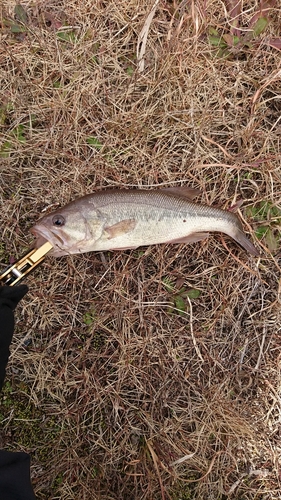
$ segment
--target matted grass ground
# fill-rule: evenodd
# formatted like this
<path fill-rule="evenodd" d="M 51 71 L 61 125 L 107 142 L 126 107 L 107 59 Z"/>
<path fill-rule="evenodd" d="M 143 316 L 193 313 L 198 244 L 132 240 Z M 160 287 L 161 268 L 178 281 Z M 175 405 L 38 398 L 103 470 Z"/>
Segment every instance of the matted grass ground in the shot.
<path fill-rule="evenodd" d="M 280 222 L 281 218 L 280 113 L 280 40 L 281 10 L 279 2 L 220 2 L 216 0 L 170 1 L 148 2 L 144 0 L 95 1 L 83 0 L 24 1 L 19 9 L 12 0 L 2 0 L 0 37 L 1 125 L 1 262 L 2 270 L 10 259 L 22 256 L 33 240 L 29 230 L 46 206 L 63 204 L 76 197 L 105 187 L 171 186 L 185 184 L 202 189 L 200 201 L 226 208 L 243 199 L 240 211 L 245 229 L 261 250 L 261 258 L 251 258 L 231 240 L 219 234 L 194 245 L 164 245 L 123 252 L 93 253 L 68 258 L 46 259 L 44 265 L 26 280 L 31 290 L 17 310 L 17 324 L 8 372 L 0 407 L 2 446 L 12 450 L 26 450 L 32 457 L 32 480 L 38 500 L 100 500 L 280 499 L 280 319 Z"/>

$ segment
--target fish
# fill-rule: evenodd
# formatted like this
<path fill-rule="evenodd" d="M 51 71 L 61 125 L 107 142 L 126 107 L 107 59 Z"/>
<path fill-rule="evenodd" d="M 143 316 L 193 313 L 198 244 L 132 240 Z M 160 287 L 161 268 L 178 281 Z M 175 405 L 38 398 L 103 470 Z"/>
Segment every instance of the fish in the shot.
<path fill-rule="evenodd" d="M 48 254 L 57 257 L 94 251 L 127 250 L 149 245 L 171 243 L 192 243 L 203 240 L 209 236 L 209 232 L 221 232 L 231 237 L 248 252 L 257 257 L 259 252 L 245 234 L 241 222 L 235 213 L 210 206 L 196 203 L 193 201 L 200 191 L 186 186 L 160 189 L 108 189 L 90 194 L 77 199 L 47 215 L 43 216 L 30 231 L 36 238 L 35 247 L 39 247 L 47 241 L 54 247 Z"/>

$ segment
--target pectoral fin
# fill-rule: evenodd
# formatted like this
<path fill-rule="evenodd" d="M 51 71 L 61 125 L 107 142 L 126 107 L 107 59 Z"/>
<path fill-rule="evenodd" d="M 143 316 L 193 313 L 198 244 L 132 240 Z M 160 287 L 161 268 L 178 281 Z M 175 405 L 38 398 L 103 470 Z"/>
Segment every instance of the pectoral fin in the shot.
<path fill-rule="evenodd" d="M 178 186 L 174 187 L 163 188 L 160 190 L 173 194 L 189 199 L 191 201 L 196 197 L 197 197 L 201 194 L 200 190 L 195 188 L 191 188 L 187 186 Z"/>
<path fill-rule="evenodd" d="M 136 223 L 135 219 L 125 219 L 111 226 L 105 227 L 104 230 L 109 234 L 108 239 L 111 239 L 122 235 L 127 233 L 131 231 L 135 228 L 136 224 Z"/>
<path fill-rule="evenodd" d="M 204 240 L 205 239 L 209 236 L 209 233 L 200 232 L 196 232 L 186 236 L 173 240 L 167 241 L 167 243 L 193 243 Z"/>

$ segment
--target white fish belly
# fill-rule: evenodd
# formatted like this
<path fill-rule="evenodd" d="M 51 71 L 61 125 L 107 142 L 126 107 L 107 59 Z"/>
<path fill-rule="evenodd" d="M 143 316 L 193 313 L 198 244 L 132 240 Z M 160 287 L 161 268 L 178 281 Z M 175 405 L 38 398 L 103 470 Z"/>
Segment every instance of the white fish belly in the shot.
<path fill-rule="evenodd" d="M 183 238 L 193 233 L 209 231 L 223 231 L 225 227 L 225 222 L 210 219 L 210 217 L 190 217 L 184 216 L 178 217 L 163 217 L 158 220 L 147 220 L 141 219 L 137 220 L 134 229 L 128 232 L 112 237 L 105 231 L 97 241 L 93 242 L 89 242 L 89 247 L 86 251 L 110 250 L 132 248 L 136 248 L 140 246 L 145 246 L 155 244 L 166 243 Z"/>

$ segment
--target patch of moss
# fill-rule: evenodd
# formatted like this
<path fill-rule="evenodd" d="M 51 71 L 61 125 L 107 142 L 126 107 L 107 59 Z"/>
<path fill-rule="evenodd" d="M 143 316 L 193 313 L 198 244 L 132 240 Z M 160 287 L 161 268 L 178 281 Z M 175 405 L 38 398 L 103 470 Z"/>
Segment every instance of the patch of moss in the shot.
<path fill-rule="evenodd" d="M 9 417 L 8 435 L 6 440 L 4 431 L 3 438 L 7 443 L 7 447 L 26 449 L 26 451 L 35 450 L 39 460 L 44 462 L 50 458 L 51 451 L 54 448 L 61 430 L 60 426 L 58 426 L 56 417 L 52 415 L 51 417 L 46 416 L 46 411 L 41 408 L 36 406 L 29 397 L 29 388 L 22 382 L 18 382 L 11 384 L 8 380 L 3 387 L 0 399 L 0 421 L 4 421 Z"/>

